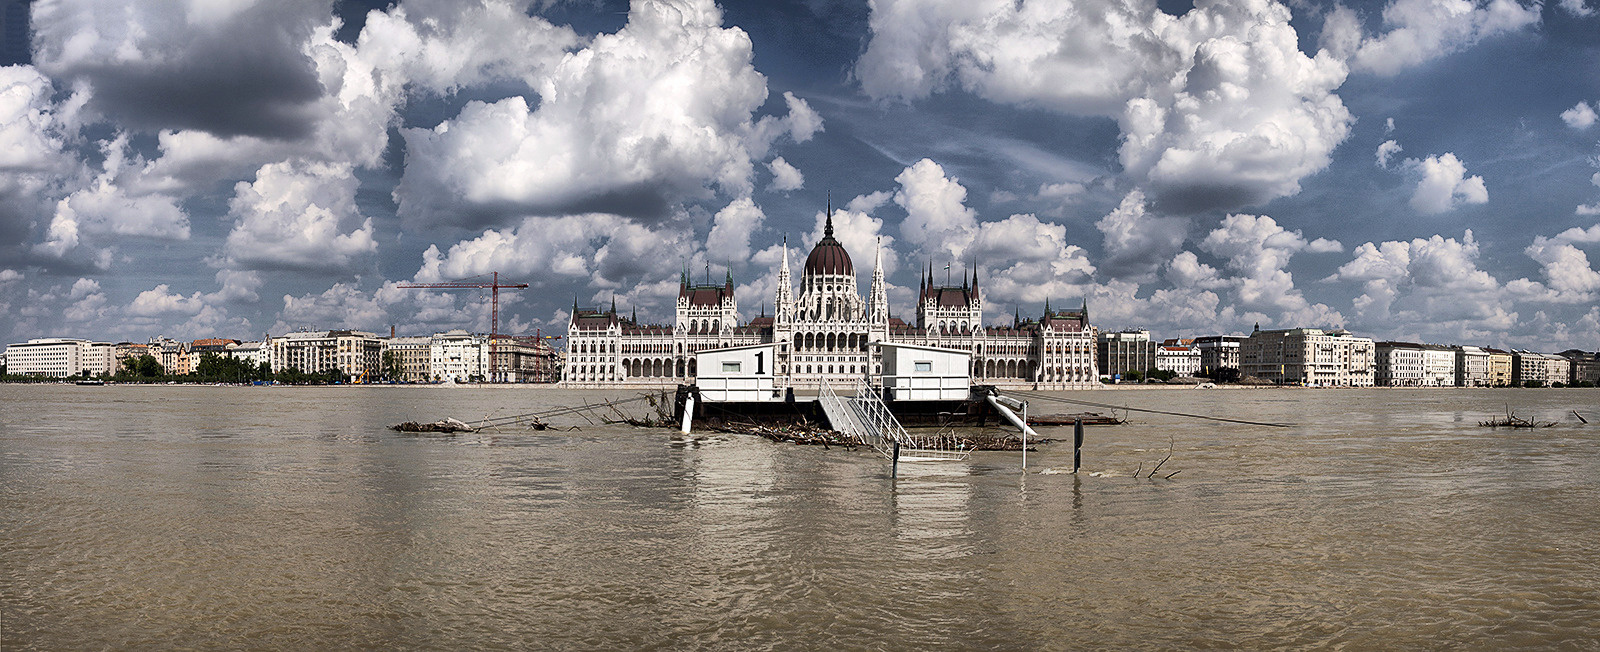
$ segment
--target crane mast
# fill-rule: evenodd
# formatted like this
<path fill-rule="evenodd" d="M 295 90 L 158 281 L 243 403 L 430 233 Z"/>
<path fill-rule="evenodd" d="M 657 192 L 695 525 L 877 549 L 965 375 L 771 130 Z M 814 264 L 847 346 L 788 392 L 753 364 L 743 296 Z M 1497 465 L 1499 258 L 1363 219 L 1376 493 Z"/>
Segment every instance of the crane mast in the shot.
<path fill-rule="evenodd" d="M 503 288 L 512 289 L 522 289 L 530 286 L 525 283 L 511 283 L 503 284 L 499 282 L 497 271 L 491 273 L 490 281 L 486 283 L 480 281 L 474 282 L 470 279 L 439 283 L 407 283 L 397 284 L 396 288 L 419 289 L 491 289 L 491 323 L 489 367 L 488 375 L 490 382 L 498 382 L 498 336 L 499 290 Z"/>

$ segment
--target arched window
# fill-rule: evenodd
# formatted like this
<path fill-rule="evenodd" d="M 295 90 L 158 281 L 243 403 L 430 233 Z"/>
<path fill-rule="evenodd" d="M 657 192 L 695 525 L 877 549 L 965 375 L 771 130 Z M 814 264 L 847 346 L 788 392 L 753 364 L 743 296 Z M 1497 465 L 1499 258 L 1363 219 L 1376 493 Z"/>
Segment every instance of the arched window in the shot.
<path fill-rule="evenodd" d="M 829 333 L 826 337 L 826 350 L 830 352 L 835 351 L 835 334 Z"/>

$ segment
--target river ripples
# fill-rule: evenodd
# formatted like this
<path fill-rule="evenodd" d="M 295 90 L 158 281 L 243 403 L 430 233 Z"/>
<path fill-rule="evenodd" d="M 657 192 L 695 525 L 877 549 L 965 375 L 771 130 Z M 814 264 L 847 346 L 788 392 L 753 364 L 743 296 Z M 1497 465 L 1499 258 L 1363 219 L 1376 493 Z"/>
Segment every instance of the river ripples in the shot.
<path fill-rule="evenodd" d="M 981 453 L 959 464 L 901 464 L 898 481 L 872 453 L 776 444 L 748 437 L 560 422 L 581 430 L 418 436 L 387 431 L 396 421 L 497 416 L 595 400 L 596 393 L 535 389 L 0 386 L 0 648 L 11 649 L 331 648 L 508 649 L 1324 648 L 1589 647 L 1600 636 L 1600 426 L 1578 424 L 1569 410 L 1600 412 L 1595 390 L 1122 390 L 1072 395 L 1111 403 L 1298 424 L 1283 430 L 1136 414 L 1132 425 L 1090 428 L 1083 475 L 1070 475 L 1071 449 L 1045 446 L 1022 476 L 1017 454 Z M 1475 424 L 1507 406 L 1559 426 L 1531 431 L 1490 430 Z M 1130 477 L 1153 468 L 1171 450 L 1160 479 Z"/>

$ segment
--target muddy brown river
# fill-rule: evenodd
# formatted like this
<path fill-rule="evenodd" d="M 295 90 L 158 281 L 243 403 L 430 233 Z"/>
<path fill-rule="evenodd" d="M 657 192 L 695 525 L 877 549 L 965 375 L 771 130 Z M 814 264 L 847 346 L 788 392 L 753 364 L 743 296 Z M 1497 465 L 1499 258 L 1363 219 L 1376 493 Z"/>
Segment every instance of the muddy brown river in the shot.
<path fill-rule="evenodd" d="M 960 463 L 901 464 L 898 480 L 873 452 L 778 444 L 751 437 L 589 424 L 573 416 L 555 420 L 580 430 L 419 436 L 391 432 L 388 424 L 450 416 L 469 421 L 634 394 L 521 388 L 355 387 L 99 387 L 2 385 L 0 389 L 0 649 L 756 649 L 1593 648 L 1600 639 L 1600 390 L 1108 390 L 1058 395 L 1132 406 L 1295 424 L 1281 429 L 1136 413 L 1129 425 L 1089 428 L 1081 474 L 1072 476 L 1070 445 L 1043 446 L 1023 474 L 1018 453 L 979 453 Z M 1515 431 L 1477 426 L 1508 406 L 1555 427 Z M 1167 479 L 1131 478 L 1167 455 Z M 1042 435 L 1070 438 L 1070 429 L 1042 429 Z M 1034 413 L 1066 411 L 1035 401 Z"/>

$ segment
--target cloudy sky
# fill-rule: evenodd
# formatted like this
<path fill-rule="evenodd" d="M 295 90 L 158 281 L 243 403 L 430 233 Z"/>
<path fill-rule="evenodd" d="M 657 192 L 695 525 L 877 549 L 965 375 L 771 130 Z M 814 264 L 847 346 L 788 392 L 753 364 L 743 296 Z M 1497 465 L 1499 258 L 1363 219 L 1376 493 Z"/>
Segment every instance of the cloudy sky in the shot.
<path fill-rule="evenodd" d="M 502 293 L 503 331 L 562 333 L 573 301 L 637 309 L 641 320 L 670 322 L 680 270 L 720 279 L 731 270 L 746 319 L 768 304 L 784 237 L 800 257 L 817 238 L 830 195 L 838 231 L 866 282 L 875 241 L 883 244 L 895 314 L 910 317 L 921 267 L 980 268 L 990 322 L 1087 300 L 1100 328 L 1147 327 L 1166 337 L 1292 326 L 1342 326 L 1375 337 L 1552 349 L 1600 347 L 1600 92 L 1600 0 L 1393 0 L 1374 2 L 1238 0 L 632 0 L 255 0 L 7 0 L 0 86 L 0 339 L 66 335 L 139 342 L 153 336 L 258 338 L 266 332 L 346 327 L 405 334 L 488 327 L 487 292 L 397 289 L 398 282 L 455 280 L 496 271 L 531 288 Z"/>

